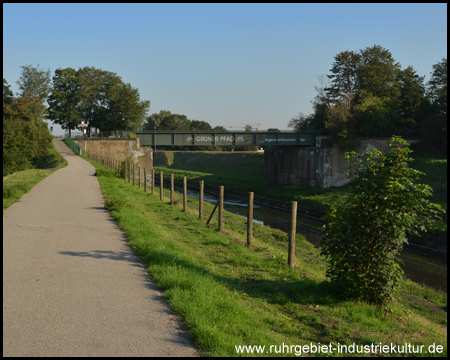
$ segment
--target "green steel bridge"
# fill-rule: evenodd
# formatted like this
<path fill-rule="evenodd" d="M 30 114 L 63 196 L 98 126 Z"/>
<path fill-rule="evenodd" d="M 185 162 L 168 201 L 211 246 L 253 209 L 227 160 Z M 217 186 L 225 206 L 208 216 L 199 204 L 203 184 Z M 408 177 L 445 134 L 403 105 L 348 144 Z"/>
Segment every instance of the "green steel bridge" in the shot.
<path fill-rule="evenodd" d="M 308 147 L 315 146 L 315 132 L 290 132 L 286 131 L 282 132 L 267 132 L 263 131 L 251 132 L 230 132 L 221 130 L 191 131 L 162 131 L 146 130 L 135 133 L 140 142 L 140 146 L 163 146 L 190 146 L 213 145 L 238 145 L 265 146 L 269 145 L 278 146 L 303 146 Z"/>

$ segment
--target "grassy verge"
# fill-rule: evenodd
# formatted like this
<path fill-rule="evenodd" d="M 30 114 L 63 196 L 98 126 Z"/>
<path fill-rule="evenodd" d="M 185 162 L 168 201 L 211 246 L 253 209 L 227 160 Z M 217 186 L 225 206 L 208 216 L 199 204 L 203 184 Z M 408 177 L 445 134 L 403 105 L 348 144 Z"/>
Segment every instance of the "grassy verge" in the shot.
<path fill-rule="evenodd" d="M 24 194 L 29 192 L 35 185 L 55 171 L 63 167 L 67 166 L 67 162 L 51 144 L 50 151 L 35 158 L 31 164 L 35 168 L 13 173 L 4 177 L 3 178 L 3 211 L 21 198 Z"/>
<path fill-rule="evenodd" d="M 318 250 L 308 243 L 301 235 L 297 235 L 296 268 L 287 268 L 287 247 L 285 242 L 276 240 L 287 238 L 280 231 L 254 224 L 254 246 L 246 247 L 246 220 L 225 212 L 225 233 L 218 233 L 216 222 L 207 227 L 206 221 L 198 219 L 198 199 L 189 198 L 187 213 L 182 212 L 182 200 L 171 206 L 169 200 L 169 193 L 165 190 L 163 202 L 159 198 L 159 190 L 153 196 L 115 176 L 100 165 L 93 163 L 105 198 L 105 206 L 125 233 L 130 245 L 143 261 L 152 278 L 163 292 L 169 304 L 181 317 L 192 338 L 205 356 L 232 356 L 249 354 L 238 354 L 235 346 L 246 345 L 265 346 L 264 356 L 281 355 L 274 352 L 283 344 L 289 345 L 331 344 L 334 348 L 338 345 L 405 344 L 423 345 L 426 351 L 431 344 L 443 345 L 445 351 L 440 354 L 416 354 L 424 356 L 436 355 L 447 356 L 447 334 L 446 295 L 407 281 L 403 282 L 399 301 L 381 306 L 374 306 L 359 302 L 343 301 L 335 297 L 325 281 L 325 263 Z M 205 202 L 205 219 L 209 217 L 213 207 Z"/>

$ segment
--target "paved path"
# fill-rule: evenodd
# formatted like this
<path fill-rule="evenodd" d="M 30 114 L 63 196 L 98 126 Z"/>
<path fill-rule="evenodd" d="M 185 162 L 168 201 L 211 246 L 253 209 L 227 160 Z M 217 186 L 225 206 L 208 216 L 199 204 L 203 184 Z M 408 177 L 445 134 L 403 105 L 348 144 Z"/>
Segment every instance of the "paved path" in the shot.
<path fill-rule="evenodd" d="M 126 242 L 123 233 L 103 206 L 104 200 L 91 164 L 72 153 L 61 139 L 54 139 L 55 148 L 68 160 L 68 166 L 55 172 L 38 184 L 18 202 L 6 210 L 3 215 L 3 356 L 198 356 L 197 352 L 180 326 L 180 322 L 170 311 L 140 262 Z"/>

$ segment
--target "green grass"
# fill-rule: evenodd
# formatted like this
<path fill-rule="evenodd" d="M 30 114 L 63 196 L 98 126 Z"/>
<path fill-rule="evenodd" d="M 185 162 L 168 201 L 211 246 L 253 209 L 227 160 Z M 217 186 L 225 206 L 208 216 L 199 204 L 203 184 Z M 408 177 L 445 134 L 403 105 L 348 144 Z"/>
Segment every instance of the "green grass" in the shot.
<path fill-rule="evenodd" d="M 37 157 L 29 165 L 34 167 L 33 168 L 11 174 L 3 177 L 3 211 L 21 198 L 24 194 L 29 192 L 35 185 L 55 171 L 63 167 L 67 166 L 67 162 L 56 150 L 52 144 L 48 152 Z"/>
<path fill-rule="evenodd" d="M 105 197 L 105 205 L 124 232 L 130 245 L 143 261 L 151 277 L 162 291 L 173 310 L 180 315 L 185 326 L 202 353 L 208 356 L 237 356 L 235 345 L 265 345 L 267 350 L 272 345 L 299 345 L 336 343 L 365 345 L 384 343 L 426 345 L 437 344 L 444 345 L 444 357 L 447 352 L 447 314 L 440 307 L 446 308 L 447 295 L 407 282 L 402 284 L 402 296 L 398 301 L 382 306 L 375 306 L 353 301 L 343 301 L 335 297 L 325 280 L 326 263 L 318 251 L 299 234 L 296 240 L 296 266 L 291 270 L 287 265 L 287 249 L 284 233 L 254 223 L 254 242 L 252 247 L 246 246 L 246 220 L 225 211 L 225 233 L 217 232 L 217 219 L 207 226 L 205 220 L 198 220 L 198 199 L 189 198 L 187 213 L 182 212 L 182 200 L 171 207 L 168 190 L 164 194 L 164 200 L 160 202 L 158 190 L 154 196 L 110 174 L 98 164 L 93 163 L 97 170 L 98 179 Z M 205 203 L 205 219 L 208 218 L 213 206 Z"/>

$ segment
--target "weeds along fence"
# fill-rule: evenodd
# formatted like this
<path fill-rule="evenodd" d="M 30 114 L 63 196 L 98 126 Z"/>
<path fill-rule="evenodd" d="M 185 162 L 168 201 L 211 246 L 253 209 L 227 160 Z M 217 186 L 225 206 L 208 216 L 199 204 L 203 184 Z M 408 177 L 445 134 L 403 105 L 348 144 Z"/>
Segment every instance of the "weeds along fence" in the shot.
<path fill-rule="evenodd" d="M 135 166 L 129 161 L 125 161 L 87 152 L 84 155 L 100 164 L 129 183 L 140 188 L 146 193 L 150 187 L 151 195 L 155 195 L 155 186 L 159 186 L 159 195 L 162 202 L 164 198 L 164 188 L 170 189 L 170 201 L 172 205 L 179 201 L 175 199 L 175 189 L 182 191 L 183 201 L 183 212 L 187 212 L 187 193 L 188 189 L 199 193 L 199 218 L 203 220 L 203 205 L 205 193 L 218 199 L 208 219 L 207 224 L 211 221 L 214 214 L 218 209 L 218 231 L 224 231 L 224 201 L 232 201 L 247 202 L 247 211 L 245 215 L 247 219 L 247 245 L 251 246 L 253 235 L 253 215 L 254 205 L 278 213 L 283 216 L 264 215 L 265 219 L 270 220 L 271 226 L 282 230 L 288 233 L 287 239 L 283 237 L 282 241 L 288 240 L 288 265 L 292 268 L 295 264 L 295 235 L 306 231 L 315 233 L 318 239 L 322 233 L 321 229 L 326 222 L 321 217 L 326 213 L 321 210 L 300 205 L 293 201 L 289 203 L 281 201 L 276 201 L 259 196 L 255 196 L 253 192 L 247 193 L 227 189 L 226 195 L 223 186 L 206 185 L 202 180 L 198 186 L 188 182 L 185 176 L 183 182 L 175 181 L 172 173 L 168 179 L 161 171 L 157 176 L 154 170 L 148 171 Z M 447 245 L 445 240 L 431 237 L 423 236 L 422 243 L 410 242 L 408 250 L 447 262 Z M 79 148 L 77 144 L 69 141 L 75 151 L 82 154 L 83 150 Z M 282 219 L 288 212 L 289 220 Z"/>

